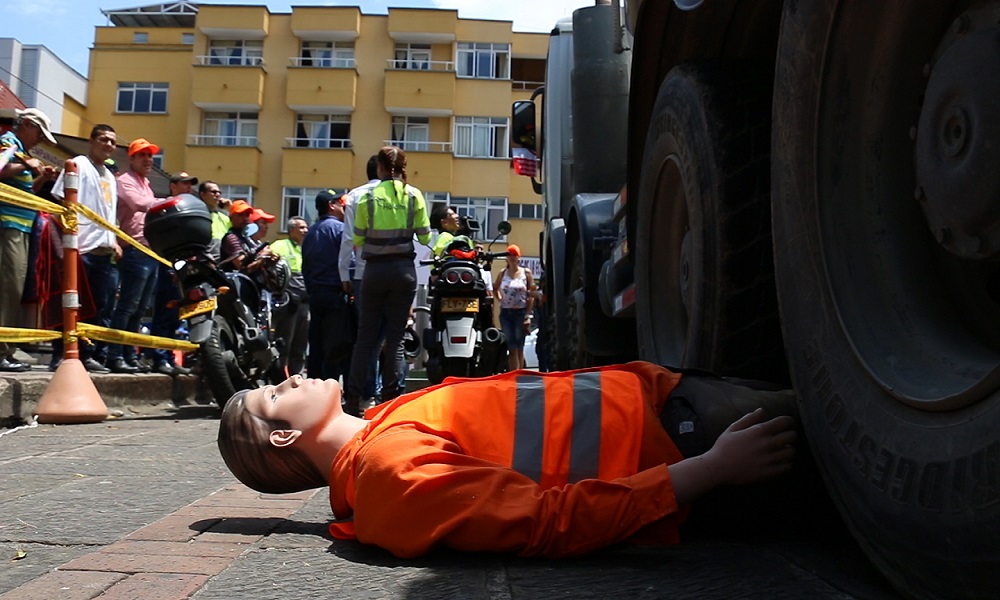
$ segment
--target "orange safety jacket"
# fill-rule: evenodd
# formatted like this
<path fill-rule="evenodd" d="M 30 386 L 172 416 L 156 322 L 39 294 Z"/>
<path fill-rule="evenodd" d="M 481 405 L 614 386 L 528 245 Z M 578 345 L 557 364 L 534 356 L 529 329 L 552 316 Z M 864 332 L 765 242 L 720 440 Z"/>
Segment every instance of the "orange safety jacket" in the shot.
<path fill-rule="evenodd" d="M 381 546 L 399 557 L 416 557 L 441 544 L 458 550 L 515 552 L 523 556 L 573 556 L 626 540 L 677 543 L 677 528 L 687 511 L 678 507 L 667 467 L 683 458 L 660 424 L 658 413 L 681 376 L 649 363 L 639 363 L 548 374 L 520 371 L 478 379 L 454 379 L 368 410 L 369 424 L 336 455 L 329 475 L 331 508 L 338 520 L 329 526 L 332 536 Z"/>

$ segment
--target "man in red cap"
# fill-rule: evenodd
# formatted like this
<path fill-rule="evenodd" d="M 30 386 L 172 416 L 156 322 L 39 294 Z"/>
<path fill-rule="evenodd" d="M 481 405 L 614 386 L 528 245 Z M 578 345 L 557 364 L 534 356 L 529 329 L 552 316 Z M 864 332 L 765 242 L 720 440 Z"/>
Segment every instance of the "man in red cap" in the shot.
<path fill-rule="evenodd" d="M 232 270 L 239 270 L 249 273 L 255 272 L 270 253 L 269 248 L 264 248 L 251 263 L 247 264 L 244 260 L 257 248 L 258 243 L 246 235 L 246 229 L 253 216 L 254 208 L 242 198 L 233 202 L 230 208 L 231 227 L 222 241 L 221 248 L 221 258 L 227 269 Z"/>
<path fill-rule="evenodd" d="M 266 238 L 269 228 L 269 224 L 275 221 L 275 215 L 268 213 L 262 209 L 258 208 L 254 208 L 250 218 L 250 222 L 255 223 L 258 227 L 257 231 L 250 238 L 256 242 L 261 243 Z"/>
<path fill-rule="evenodd" d="M 156 199 L 147 176 L 153 166 L 153 156 L 161 151 L 158 146 L 144 138 L 136 138 L 128 147 L 129 169 L 117 179 L 118 197 L 118 218 L 121 229 L 141 244 L 148 247 L 144 232 L 145 215 Z M 156 285 L 159 262 L 132 246 L 126 246 L 118 263 L 121 282 L 117 304 L 112 317 L 111 329 L 138 333 L 141 320 L 151 305 Z M 113 344 L 108 348 L 107 365 L 114 373 L 125 373 L 148 372 L 151 368 L 137 359 L 134 345 Z"/>

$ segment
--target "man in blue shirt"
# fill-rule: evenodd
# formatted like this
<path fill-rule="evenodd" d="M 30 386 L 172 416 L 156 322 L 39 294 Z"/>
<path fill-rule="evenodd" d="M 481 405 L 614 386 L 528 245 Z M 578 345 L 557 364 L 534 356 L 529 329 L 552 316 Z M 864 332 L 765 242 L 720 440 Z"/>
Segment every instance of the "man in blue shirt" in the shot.
<path fill-rule="evenodd" d="M 343 197 L 332 190 L 323 190 L 316 196 L 315 205 L 319 218 L 308 231 L 302 243 L 302 273 L 309 300 L 309 351 L 306 367 L 309 378 L 337 379 L 348 374 L 356 324 L 355 309 L 343 289 L 338 267 L 339 251 L 344 233 L 344 214 Z"/>
<path fill-rule="evenodd" d="M 21 320 L 21 299 L 27 273 L 29 239 L 35 217 L 36 211 L 0 201 L 0 326 L 11 327 L 25 327 Z M 0 136 L 0 152 L 12 153 L 12 159 L 0 169 L 0 182 L 29 193 L 33 192 L 35 186 L 55 178 L 55 170 L 27 153 L 44 139 L 54 145 L 56 141 L 50 130 L 51 122 L 43 112 L 34 108 L 17 111 L 18 122 L 14 129 Z M 15 345 L 0 342 L 0 372 L 20 372 L 29 370 L 31 366 L 14 358 Z"/>

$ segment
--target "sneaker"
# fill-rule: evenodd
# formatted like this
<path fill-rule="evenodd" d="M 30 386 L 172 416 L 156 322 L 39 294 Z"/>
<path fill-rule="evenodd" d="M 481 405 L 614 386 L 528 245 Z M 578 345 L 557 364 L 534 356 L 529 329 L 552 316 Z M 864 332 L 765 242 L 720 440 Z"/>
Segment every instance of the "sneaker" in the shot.
<path fill-rule="evenodd" d="M 7 358 L 0 360 L 0 372 L 23 372 L 28 371 L 32 368 L 29 364 Z"/>
<path fill-rule="evenodd" d="M 88 372 L 102 374 L 110 373 L 112 369 L 110 369 L 93 358 L 92 357 L 86 359 L 82 361 L 84 367 Z"/>

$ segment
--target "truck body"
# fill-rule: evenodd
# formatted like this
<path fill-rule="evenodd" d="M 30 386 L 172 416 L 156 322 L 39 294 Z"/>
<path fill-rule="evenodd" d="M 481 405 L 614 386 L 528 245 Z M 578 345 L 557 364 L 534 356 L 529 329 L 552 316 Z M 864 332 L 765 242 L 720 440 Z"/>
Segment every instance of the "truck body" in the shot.
<path fill-rule="evenodd" d="M 514 105 L 513 141 L 540 154 L 541 168 L 535 187 L 543 196 L 546 225 L 540 241 L 548 293 L 550 365 L 573 368 L 638 358 L 666 365 L 781 383 L 795 387 L 805 436 L 831 496 L 861 547 L 898 590 L 910 597 L 995 598 L 1000 592 L 1000 315 L 1000 178 L 995 174 L 1000 142 L 1000 1 L 700 0 L 599 2 L 558 23 L 552 33 L 538 136 L 533 103 Z"/>

